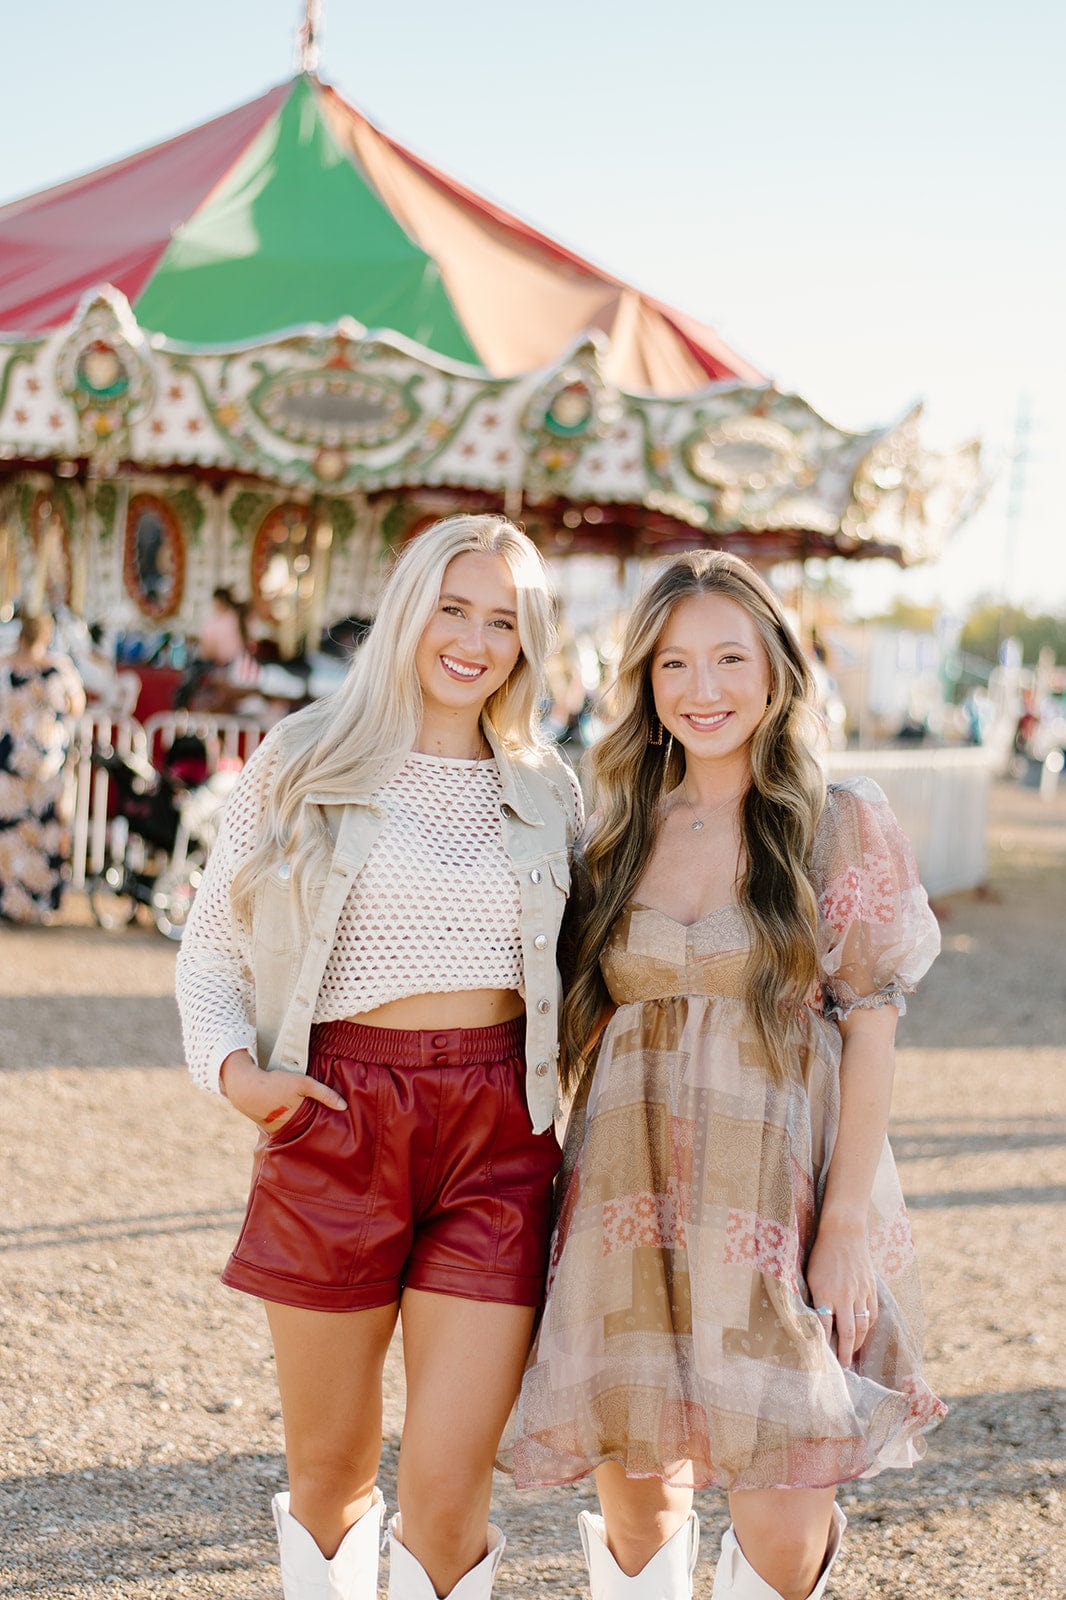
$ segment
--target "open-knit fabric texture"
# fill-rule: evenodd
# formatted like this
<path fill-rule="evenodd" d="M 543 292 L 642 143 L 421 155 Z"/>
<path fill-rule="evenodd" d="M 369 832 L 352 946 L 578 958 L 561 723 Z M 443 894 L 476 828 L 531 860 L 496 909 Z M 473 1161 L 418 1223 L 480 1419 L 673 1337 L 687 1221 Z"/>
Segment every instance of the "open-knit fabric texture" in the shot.
<path fill-rule="evenodd" d="M 411 753 L 392 779 L 369 798 L 385 813 L 385 823 L 341 913 L 312 1017 L 315 1023 L 359 1015 L 392 1000 L 415 994 L 455 992 L 479 988 L 523 991 L 518 880 L 504 847 L 500 811 L 500 776 L 495 759 L 474 761 Z M 251 758 L 234 789 L 182 941 L 178 958 L 177 990 L 190 1072 L 200 1085 L 217 1090 L 220 1065 L 228 1054 L 243 1047 L 255 1055 L 250 917 L 234 913 L 231 892 L 234 876 L 256 847 L 264 808 L 279 764 L 280 743 L 269 739 Z"/>

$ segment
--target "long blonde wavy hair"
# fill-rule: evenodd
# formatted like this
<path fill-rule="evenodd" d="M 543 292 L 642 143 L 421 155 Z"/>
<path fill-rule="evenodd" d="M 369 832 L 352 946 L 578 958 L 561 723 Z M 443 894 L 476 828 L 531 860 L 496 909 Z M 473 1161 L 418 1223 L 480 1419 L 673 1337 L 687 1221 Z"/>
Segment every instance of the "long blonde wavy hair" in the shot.
<path fill-rule="evenodd" d="M 327 872 L 334 844 L 320 806 L 304 804 L 310 794 L 339 798 L 373 792 L 395 774 L 412 749 L 420 727 L 424 702 L 416 668 L 416 651 L 423 632 L 437 606 L 446 568 L 453 559 L 465 553 L 495 554 L 505 561 L 515 584 L 520 655 L 506 682 L 489 697 L 483 712 L 503 746 L 516 758 L 536 761 L 546 745 L 539 727 L 538 706 L 545 693 L 545 665 L 554 637 L 554 597 L 543 559 L 528 537 L 503 516 L 456 515 L 432 525 L 405 547 L 385 583 L 374 625 L 354 657 L 340 689 L 284 721 L 280 767 L 270 793 L 256 849 L 234 877 L 232 896 L 235 908 L 248 907 L 261 874 L 282 857 L 289 861 L 301 915 L 308 921 L 313 890 Z"/>
<path fill-rule="evenodd" d="M 613 927 L 647 865 L 658 832 L 662 799 L 683 780 L 685 752 L 676 742 L 648 743 L 658 724 L 651 683 L 651 660 L 673 606 L 686 598 L 715 593 L 739 604 L 754 622 L 769 661 L 771 702 L 750 743 L 751 782 L 743 800 L 741 822 L 746 867 L 737 896 L 753 940 L 746 975 L 747 999 L 771 1079 L 780 1083 L 788 1076 L 788 1049 L 796 1010 L 817 980 L 816 899 L 808 875 L 814 833 L 825 799 L 825 782 L 813 752 L 817 738 L 812 674 L 774 593 L 750 564 L 724 551 L 702 551 L 680 555 L 662 570 L 636 604 L 626 627 L 615 686 L 613 725 L 589 753 L 594 821 L 583 844 L 582 878 L 587 881 L 576 940 L 575 976 L 566 996 L 561 1017 L 563 1084 L 570 1093 L 577 1088 L 595 1056 L 588 1046 L 608 998 L 599 960 Z"/>

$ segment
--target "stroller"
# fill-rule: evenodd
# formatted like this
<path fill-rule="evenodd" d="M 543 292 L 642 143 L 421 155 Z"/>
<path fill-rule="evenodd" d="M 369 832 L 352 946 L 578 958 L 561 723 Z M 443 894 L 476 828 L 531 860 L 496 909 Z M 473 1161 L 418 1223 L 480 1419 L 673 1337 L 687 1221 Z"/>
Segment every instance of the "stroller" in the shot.
<path fill-rule="evenodd" d="M 107 860 L 102 870 L 89 877 L 86 886 L 92 915 L 99 926 L 109 930 L 133 924 L 142 906 L 147 908 L 158 931 L 170 940 L 180 940 L 226 800 L 236 778 L 236 769 L 224 765 L 211 775 L 205 742 L 196 735 L 179 735 L 163 753 L 158 769 L 139 754 L 120 755 L 108 746 L 93 752 L 93 764 L 108 773 L 113 797 L 113 813 L 108 825 Z"/>

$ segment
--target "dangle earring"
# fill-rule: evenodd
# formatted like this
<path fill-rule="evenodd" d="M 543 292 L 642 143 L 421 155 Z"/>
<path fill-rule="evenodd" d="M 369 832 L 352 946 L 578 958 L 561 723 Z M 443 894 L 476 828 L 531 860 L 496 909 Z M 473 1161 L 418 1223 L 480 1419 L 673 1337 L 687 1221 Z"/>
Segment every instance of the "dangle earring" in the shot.
<path fill-rule="evenodd" d="M 663 746 L 664 727 L 660 718 L 656 717 L 655 721 L 656 731 L 654 735 L 650 729 L 647 736 L 647 744 L 651 746 L 658 747 Z"/>

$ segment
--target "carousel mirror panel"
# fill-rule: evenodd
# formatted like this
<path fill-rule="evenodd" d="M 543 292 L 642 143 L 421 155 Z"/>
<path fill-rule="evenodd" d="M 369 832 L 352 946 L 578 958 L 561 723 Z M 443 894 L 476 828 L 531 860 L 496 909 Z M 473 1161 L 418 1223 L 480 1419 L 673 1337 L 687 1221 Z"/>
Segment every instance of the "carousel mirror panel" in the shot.
<path fill-rule="evenodd" d="M 265 620 L 279 624 L 293 605 L 302 582 L 306 582 L 312 563 L 311 519 L 308 508 L 291 501 L 273 508 L 262 521 L 254 541 L 251 558 L 251 590 L 255 610 Z"/>
<path fill-rule="evenodd" d="M 55 614 L 59 608 L 70 604 L 72 583 L 71 537 L 68 511 L 60 494 L 41 490 L 33 497 L 29 519 L 30 540 L 33 552 L 33 580 L 31 586 L 31 609 L 44 610 Z"/>
<path fill-rule="evenodd" d="M 253 609 L 262 622 L 267 623 L 284 661 L 295 655 L 308 637 L 317 642 L 328 577 L 332 528 L 329 520 L 314 508 L 291 501 L 277 505 L 263 518 L 252 544 L 250 582 Z"/>
<path fill-rule="evenodd" d="M 169 504 L 154 494 L 137 494 L 132 497 L 127 511 L 124 557 L 124 575 L 127 591 L 142 612 L 155 620 L 170 617 L 180 608 L 185 578 L 185 541 L 178 516 Z"/>

